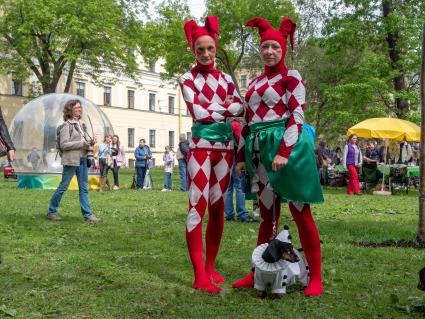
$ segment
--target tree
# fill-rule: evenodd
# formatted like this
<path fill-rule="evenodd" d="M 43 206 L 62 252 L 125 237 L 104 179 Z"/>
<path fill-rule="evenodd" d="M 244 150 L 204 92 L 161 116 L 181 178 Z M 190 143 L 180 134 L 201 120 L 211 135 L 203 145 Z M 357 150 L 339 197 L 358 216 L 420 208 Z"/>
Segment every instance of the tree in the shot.
<path fill-rule="evenodd" d="M 235 70 L 240 66 L 242 59 L 246 54 L 255 56 L 258 42 L 254 44 L 253 39 L 257 38 L 257 30 L 245 27 L 245 22 L 257 15 L 266 18 L 277 28 L 282 17 L 287 16 L 293 18 L 297 17 L 290 0 L 271 0 L 266 2 L 251 0 L 206 0 L 207 10 L 207 15 L 219 15 L 220 35 L 218 42 L 219 49 L 217 55 L 218 67 L 230 74 L 237 85 Z M 156 57 L 164 57 L 166 61 L 165 66 L 166 72 L 164 76 L 170 78 L 178 74 L 184 73 L 194 62 L 193 56 L 188 48 L 183 29 L 183 23 L 191 17 L 185 0 L 163 1 L 158 8 L 159 17 L 147 24 L 151 38 L 144 37 L 145 43 L 142 47 L 150 53 L 144 52 L 144 56 L 148 56 L 152 59 Z"/>
<path fill-rule="evenodd" d="M 32 71 L 41 83 L 43 94 L 55 92 L 59 81 L 62 75 L 67 74 L 65 92 L 69 91 L 73 76 L 76 71 L 77 64 L 84 68 L 84 73 L 91 77 L 94 81 L 101 81 L 101 75 L 106 70 L 118 74 L 122 73 L 134 78 L 137 76 L 138 65 L 134 53 L 137 49 L 140 36 L 141 25 L 137 18 L 143 11 L 144 0 L 131 1 L 127 0 L 67 0 L 0 0 L 0 33 L 1 37 L 0 42 L 0 73 L 15 72 L 15 76 L 25 80 Z"/>
<path fill-rule="evenodd" d="M 420 145 L 420 185 L 419 208 L 419 218 L 417 232 L 417 240 L 420 245 L 425 246 L 425 143 L 422 141 L 425 141 L 425 22 L 424 24 L 422 34 L 422 61 L 420 75 L 420 85 L 421 107 L 421 139 L 422 143 Z"/>
<path fill-rule="evenodd" d="M 183 25 L 185 21 L 193 18 L 187 5 L 186 1 L 175 0 L 165 1 L 159 4 L 156 9 L 158 16 L 154 19 L 146 23 L 143 29 L 143 34 L 140 40 L 141 51 L 144 57 L 147 61 L 152 62 L 160 58 L 165 58 L 165 71 L 162 75 L 163 78 L 170 79 L 177 75 L 182 74 L 186 71 L 194 61 L 194 59 L 187 45 L 187 41 L 183 29 Z"/>
<path fill-rule="evenodd" d="M 381 107 L 390 98 L 393 102 L 391 106 L 391 112 L 402 118 L 407 117 L 409 110 L 417 111 L 419 102 L 418 95 L 419 76 L 418 72 L 420 61 L 420 31 L 425 18 L 425 5 L 423 1 L 406 0 L 402 1 L 382 0 L 339 0 L 333 2 L 333 6 L 330 11 L 329 18 L 325 23 L 326 48 L 328 53 L 337 59 L 356 51 L 360 54 L 357 63 L 364 63 L 366 58 L 372 57 L 381 63 L 373 65 L 379 69 L 371 71 L 381 73 L 381 79 L 387 80 L 393 87 L 378 94 L 372 91 L 369 100 L 376 101 L 382 96 Z M 367 72 L 364 79 L 358 79 L 363 83 L 369 82 Z M 354 70 L 359 64 L 352 64 Z"/>
<path fill-rule="evenodd" d="M 207 11 L 207 15 L 218 15 L 220 23 L 220 31 L 219 50 L 217 55 L 217 59 L 223 67 L 224 71 L 230 75 L 237 86 L 235 71 L 240 65 L 245 54 L 253 56 L 258 55 L 258 30 L 245 27 L 245 23 L 252 18 L 256 16 L 266 18 L 277 29 L 280 22 L 283 17 L 288 17 L 297 20 L 297 15 L 291 1 L 287 0 L 270 0 L 266 1 L 248 0 L 206 0 Z M 244 63 L 244 67 L 249 66 Z"/>

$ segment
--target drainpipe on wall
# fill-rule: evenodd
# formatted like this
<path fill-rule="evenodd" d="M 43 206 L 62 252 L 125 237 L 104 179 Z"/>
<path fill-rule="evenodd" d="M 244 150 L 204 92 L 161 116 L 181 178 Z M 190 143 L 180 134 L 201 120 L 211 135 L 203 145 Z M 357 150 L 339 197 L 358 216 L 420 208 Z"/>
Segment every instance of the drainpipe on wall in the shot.
<path fill-rule="evenodd" d="M 182 116 L 181 99 L 182 99 L 181 90 L 179 85 L 177 85 L 178 91 L 178 107 L 179 111 L 178 118 L 178 140 L 180 137 L 181 132 L 182 134 Z"/>

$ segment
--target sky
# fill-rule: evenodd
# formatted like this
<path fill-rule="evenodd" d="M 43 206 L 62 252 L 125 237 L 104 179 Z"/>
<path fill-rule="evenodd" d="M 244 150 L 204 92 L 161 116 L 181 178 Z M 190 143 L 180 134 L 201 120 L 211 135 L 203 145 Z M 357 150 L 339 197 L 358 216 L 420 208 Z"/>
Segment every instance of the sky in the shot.
<path fill-rule="evenodd" d="M 187 0 L 189 8 L 190 8 L 191 12 L 194 16 L 194 17 L 199 18 L 202 16 L 206 9 L 205 4 L 203 0 Z"/>

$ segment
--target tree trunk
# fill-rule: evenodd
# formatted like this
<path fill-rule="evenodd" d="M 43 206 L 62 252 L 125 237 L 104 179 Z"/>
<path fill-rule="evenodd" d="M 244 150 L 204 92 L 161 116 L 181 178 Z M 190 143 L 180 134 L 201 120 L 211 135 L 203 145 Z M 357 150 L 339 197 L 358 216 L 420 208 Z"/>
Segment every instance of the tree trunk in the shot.
<path fill-rule="evenodd" d="M 225 68 L 225 70 L 231 77 L 234 83 L 236 91 L 240 94 L 239 84 L 238 83 L 235 74 L 235 70 L 232 66 L 228 54 L 227 56 L 227 52 L 225 50 L 221 50 L 222 54 L 222 56 L 217 56 L 217 57 L 223 64 Z"/>
<path fill-rule="evenodd" d="M 389 54 L 391 61 L 391 66 L 393 70 L 401 74 L 394 78 L 393 81 L 394 89 L 396 93 L 401 93 L 407 89 L 404 72 L 402 68 L 398 64 L 400 57 L 400 48 L 397 47 L 398 44 L 399 34 L 398 32 L 388 32 L 386 40 L 388 44 L 389 50 Z M 403 118 L 405 114 L 409 111 L 409 104 L 408 100 L 397 97 L 395 99 L 395 104 L 396 112 L 398 117 Z M 392 0 L 383 0 L 382 5 L 384 18 L 387 18 L 394 10 Z"/>
<path fill-rule="evenodd" d="M 64 93 L 69 93 L 71 87 L 73 76 L 76 66 L 76 60 L 75 60 L 71 62 L 70 69 L 69 69 L 66 83 L 64 91 Z"/>
<path fill-rule="evenodd" d="M 419 219 L 417 233 L 417 240 L 420 245 L 425 245 L 425 23 L 423 28 L 422 43 L 422 56 L 421 75 L 420 79 L 421 101 L 421 132 L 420 155 L 420 185 L 419 208 Z"/>

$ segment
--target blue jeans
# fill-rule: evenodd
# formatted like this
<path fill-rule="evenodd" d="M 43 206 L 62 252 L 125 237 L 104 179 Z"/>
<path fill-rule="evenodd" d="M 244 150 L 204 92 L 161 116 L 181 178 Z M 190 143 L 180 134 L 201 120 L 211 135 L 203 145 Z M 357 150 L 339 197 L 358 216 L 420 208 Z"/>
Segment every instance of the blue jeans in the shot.
<path fill-rule="evenodd" d="M 180 178 L 181 184 L 181 189 L 179 190 L 186 192 L 187 190 L 187 164 L 185 159 L 179 159 L 178 161 Z"/>
<path fill-rule="evenodd" d="M 234 218 L 233 199 L 233 188 L 236 192 L 236 204 L 237 220 L 244 220 L 248 217 L 248 212 L 245 206 L 245 195 L 242 191 L 241 186 L 241 181 L 239 177 L 236 172 L 236 165 L 234 164 L 232 168 L 231 177 L 228 189 L 226 193 L 224 211 L 225 209 L 226 219 L 231 220 Z"/>
<path fill-rule="evenodd" d="M 80 157 L 80 166 L 63 166 L 62 179 L 57 189 L 53 195 L 51 199 L 50 204 L 48 210 L 48 214 L 56 214 L 61 200 L 64 192 L 68 189 L 70 182 L 74 175 L 76 174 L 79 188 L 79 196 L 81 211 L 85 219 L 93 215 L 89 205 L 88 190 L 88 176 L 87 159 L 84 157 Z"/>
<path fill-rule="evenodd" d="M 139 189 L 143 188 L 144 181 L 146 173 L 146 166 L 142 167 L 136 167 L 137 175 L 136 188 Z"/>
<path fill-rule="evenodd" d="M 170 189 L 171 191 L 172 185 L 172 173 L 170 172 L 164 172 L 164 188 L 166 189 Z"/>

